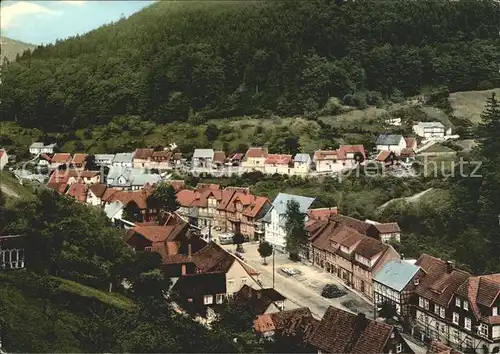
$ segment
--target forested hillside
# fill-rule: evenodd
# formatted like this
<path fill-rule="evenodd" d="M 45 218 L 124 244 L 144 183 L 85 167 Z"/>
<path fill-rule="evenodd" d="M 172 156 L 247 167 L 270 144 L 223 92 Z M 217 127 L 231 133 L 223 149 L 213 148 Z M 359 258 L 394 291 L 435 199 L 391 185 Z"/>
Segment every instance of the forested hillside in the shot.
<path fill-rule="evenodd" d="M 93 31 L 86 35 L 39 48 L 16 63 L 10 64 L 3 75 L 2 94 L 3 118 L 51 131 L 108 123 L 116 116 L 137 116 L 160 123 L 189 120 L 194 125 L 211 118 L 274 113 L 285 115 L 321 112 L 329 98 L 336 97 L 351 105 L 360 106 L 416 94 L 429 87 L 446 86 L 452 91 L 486 89 L 499 86 L 500 39 L 498 32 L 500 9 L 493 1 L 347 1 L 309 0 L 305 1 L 183 2 L 160 2 L 129 18 Z"/>
<path fill-rule="evenodd" d="M 37 47 L 34 45 L 18 41 L 2 36 L 0 39 L 1 46 L 0 44 L 1 51 L 0 56 L 1 61 L 0 62 L 1 66 L 6 58 L 9 62 L 15 60 L 17 55 L 22 55 L 24 51 L 28 50 L 32 50 Z"/>

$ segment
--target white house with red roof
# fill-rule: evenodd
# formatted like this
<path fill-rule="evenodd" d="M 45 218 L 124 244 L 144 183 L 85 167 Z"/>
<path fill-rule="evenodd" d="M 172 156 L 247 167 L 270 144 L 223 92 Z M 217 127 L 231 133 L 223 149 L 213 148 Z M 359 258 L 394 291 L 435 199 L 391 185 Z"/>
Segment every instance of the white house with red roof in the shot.
<path fill-rule="evenodd" d="M 365 148 L 361 145 L 342 145 L 336 150 L 319 150 L 314 153 L 313 163 L 314 163 L 317 172 L 338 172 L 344 169 L 354 168 L 357 164 L 362 163 L 366 158 Z"/>
<path fill-rule="evenodd" d="M 269 154 L 264 161 L 264 173 L 269 174 L 287 174 L 289 175 L 293 173 L 293 168 L 292 155 L 278 154 Z"/>

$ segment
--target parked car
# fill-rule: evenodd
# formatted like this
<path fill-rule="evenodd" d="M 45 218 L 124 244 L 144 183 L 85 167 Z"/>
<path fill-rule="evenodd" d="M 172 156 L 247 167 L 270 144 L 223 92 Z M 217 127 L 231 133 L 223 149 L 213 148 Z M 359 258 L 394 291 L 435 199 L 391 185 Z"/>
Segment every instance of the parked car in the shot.
<path fill-rule="evenodd" d="M 233 240 L 234 234 L 230 233 L 221 233 L 219 236 L 219 241 L 221 245 L 233 244 Z"/>
<path fill-rule="evenodd" d="M 294 276 L 302 274 L 302 272 L 297 269 L 293 268 L 281 268 L 281 271 L 287 275 L 292 276 Z"/>
<path fill-rule="evenodd" d="M 347 291 L 343 288 L 341 288 L 335 284 L 326 284 L 322 290 L 321 295 L 322 296 L 329 299 L 338 298 L 343 296 L 347 294 Z"/>

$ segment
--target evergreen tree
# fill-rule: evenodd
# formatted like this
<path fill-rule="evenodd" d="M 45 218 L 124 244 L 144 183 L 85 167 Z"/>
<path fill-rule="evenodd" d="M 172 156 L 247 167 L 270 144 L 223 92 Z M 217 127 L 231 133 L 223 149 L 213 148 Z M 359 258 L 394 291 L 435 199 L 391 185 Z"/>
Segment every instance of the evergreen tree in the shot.
<path fill-rule="evenodd" d="M 169 184 L 165 183 L 158 183 L 151 197 L 151 202 L 154 207 L 158 209 L 162 209 L 168 212 L 172 213 L 176 211 L 180 208 L 180 204 L 177 200 L 175 189 Z"/>
<path fill-rule="evenodd" d="M 308 240 L 307 235 L 305 228 L 305 213 L 301 212 L 299 203 L 293 199 L 287 202 L 286 215 L 285 232 L 286 230 L 286 249 L 290 254 L 290 258 L 297 259 L 302 248 L 302 247 L 306 245 Z"/>

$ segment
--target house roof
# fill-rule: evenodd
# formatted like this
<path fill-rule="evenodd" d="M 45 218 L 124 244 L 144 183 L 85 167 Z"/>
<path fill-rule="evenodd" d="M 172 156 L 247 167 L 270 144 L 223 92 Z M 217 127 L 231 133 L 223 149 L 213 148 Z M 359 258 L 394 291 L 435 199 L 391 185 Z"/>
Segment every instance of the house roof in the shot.
<path fill-rule="evenodd" d="M 361 153 L 364 158 L 366 158 L 365 151 L 363 145 L 340 145 L 339 149 L 337 150 L 339 159 L 347 159 L 347 154 L 352 153 Z"/>
<path fill-rule="evenodd" d="M 213 161 L 216 162 L 224 163 L 226 156 L 224 151 L 215 151 L 213 157 Z"/>
<path fill-rule="evenodd" d="M 266 204 L 266 203 L 271 204 L 269 200 L 265 197 L 261 196 L 256 196 L 250 205 L 249 205 L 244 209 L 243 214 L 244 215 L 248 217 L 255 218 L 263 209 Z"/>
<path fill-rule="evenodd" d="M 195 188 L 195 190 L 199 192 L 203 192 L 207 190 L 220 190 L 221 188 L 219 184 L 203 183 L 198 183 Z"/>
<path fill-rule="evenodd" d="M 444 128 L 444 126 L 441 122 L 437 121 L 432 121 L 434 122 L 420 122 L 417 124 L 419 127 L 426 128 L 434 128 L 432 127 Z"/>
<path fill-rule="evenodd" d="M 91 185 L 90 188 L 89 188 L 96 197 L 101 198 L 104 194 L 107 188 L 106 184 L 98 183 Z"/>
<path fill-rule="evenodd" d="M 340 214 L 333 214 L 330 216 L 330 220 L 338 222 L 338 223 L 346 225 L 354 229 L 363 234 L 365 234 L 370 230 L 368 229 L 373 228 L 375 227 L 371 224 L 354 218 Z"/>
<path fill-rule="evenodd" d="M 255 332 L 259 333 L 263 333 L 271 331 L 282 330 L 292 325 L 295 321 L 300 320 L 303 318 L 313 318 L 309 308 L 299 308 L 297 309 L 289 310 L 268 314 L 262 314 L 258 316 L 254 321 L 254 328 Z"/>
<path fill-rule="evenodd" d="M 128 153 L 116 153 L 113 159 L 113 163 L 132 163 L 134 155 L 135 154 L 132 152 Z"/>
<path fill-rule="evenodd" d="M 47 187 L 56 191 L 61 194 L 63 194 L 65 191 L 67 187 L 67 183 L 61 182 L 49 182 L 47 185 Z"/>
<path fill-rule="evenodd" d="M 180 219 L 177 218 L 175 222 L 165 225 L 153 225 L 140 223 L 136 223 L 136 226 L 132 228 L 127 231 L 128 239 L 135 234 L 140 235 L 153 243 L 162 242 L 172 242 L 176 240 L 180 234 L 187 231 L 188 224 Z"/>
<path fill-rule="evenodd" d="M 115 201 L 111 203 L 106 205 L 105 204 L 104 211 L 106 213 L 107 217 L 111 219 L 113 217 L 121 210 L 125 207 L 124 206 L 120 201 Z"/>
<path fill-rule="evenodd" d="M 172 157 L 172 152 L 169 150 L 162 150 L 160 151 L 153 151 L 151 158 L 156 161 L 166 161 L 171 159 Z"/>
<path fill-rule="evenodd" d="M 185 181 L 183 180 L 170 180 L 169 183 L 174 189 L 175 191 L 179 191 L 183 189 L 185 185 Z"/>
<path fill-rule="evenodd" d="M 104 199 L 108 202 L 119 201 L 125 206 L 134 201 L 140 209 L 147 209 L 147 199 L 152 193 L 152 191 L 147 189 L 143 189 L 135 191 L 116 191 L 109 188 L 105 192 L 104 196 L 108 198 Z M 109 197 L 105 195 L 110 192 Z"/>
<path fill-rule="evenodd" d="M 394 328 L 390 325 L 374 321 L 366 318 L 364 314 L 355 314 L 330 306 L 323 317 L 317 328 L 310 338 L 309 343 L 320 351 L 328 353 L 383 353 L 384 348 Z"/>
<path fill-rule="evenodd" d="M 407 148 L 403 148 L 400 153 L 400 156 L 405 157 L 414 157 L 416 155 L 413 149 Z"/>
<path fill-rule="evenodd" d="M 277 301 L 283 301 L 286 299 L 283 295 L 272 288 L 260 289 L 255 289 L 245 284 L 234 296 L 233 298 L 235 301 L 248 304 L 252 310 L 255 316 L 259 315 L 264 314 L 268 307 Z"/>
<path fill-rule="evenodd" d="M 285 193 L 279 193 L 277 197 L 273 200 L 273 207 L 266 213 L 265 219 L 270 219 L 273 208 L 279 215 L 284 215 L 286 212 L 287 203 L 292 200 L 294 200 L 299 203 L 299 209 L 302 213 L 306 213 L 310 206 L 314 202 L 315 198 L 305 197 L 298 195 L 289 194 Z M 284 225 L 286 220 L 280 219 L 280 225 Z"/>
<path fill-rule="evenodd" d="M 314 159 L 318 161 L 319 160 L 337 160 L 338 158 L 338 151 L 336 150 L 319 150 L 314 152 Z"/>
<path fill-rule="evenodd" d="M 72 159 L 71 154 L 67 153 L 55 153 L 52 158 L 51 161 L 53 163 L 69 163 Z"/>
<path fill-rule="evenodd" d="M 386 286 L 398 292 L 402 291 L 406 285 L 410 282 L 420 269 L 420 267 L 414 265 L 407 262 L 397 261 L 390 261 L 382 266 L 382 267 L 374 276 L 373 280 Z"/>
<path fill-rule="evenodd" d="M 311 160 L 311 158 L 309 154 L 303 153 L 297 153 L 294 158 L 294 162 L 307 162 Z"/>
<path fill-rule="evenodd" d="M 178 278 L 177 282 L 173 285 L 172 291 L 179 293 L 185 300 L 192 299 L 200 300 L 202 296 L 212 294 L 224 294 L 227 292 L 225 274 L 221 273 L 202 273 L 200 274 L 196 274 L 184 275 Z"/>
<path fill-rule="evenodd" d="M 45 145 L 41 142 L 33 142 L 30 146 L 30 148 L 53 148 L 57 145 L 54 143 L 51 144 Z"/>
<path fill-rule="evenodd" d="M 72 197 L 76 200 L 80 202 L 86 202 L 86 200 L 88 189 L 88 185 L 81 183 L 75 183 L 70 186 L 70 187 L 66 193 L 68 195 Z"/>
<path fill-rule="evenodd" d="M 77 153 L 73 155 L 72 163 L 77 164 L 83 164 L 85 161 L 88 155 L 83 153 Z"/>
<path fill-rule="evenodd" d="M 203 273 L 214 272 L 221 272 L 225 273 L 228 271 L 235 261 L 239 262 L 249 275 L 258 275 L 259 273 L 251 267 L 213 242 L 209 242 L 207 245 L 197 252 L 192 255 L 193 261 L 198 269 Z"/>
<path fill-rule="evenodd" d="M 267 148 L 256 147 L 252 147 L 248 149 L 245 155 L 245 158 L 265 158 L 268 156 L 268 152 Z"/>
<path fill-rule="evenodd" d="M 372 224 L 377 230 L 380 234 L 398 233 L 402 231 L 401 230 L 398 224 L 399 223 L 394 222 L 388 223 L 381 223 L 371 220 L 367 219 L 366 218 L 365 223 Z"/>
<path fill-rule="evenodd" d="M 476 318 L 487 323 L 497 325 L 495 324 L 500 324 L 500 313 L 495 316 L 491 316 L 490 308 L 493 306 L 496 300 L 500 295 L 500 273 L 495 274 L 478 276 L 470 276 L 458 289 L 456 293 L 459 296 L 467 298 L 471 306 L 471 308 Z M 489 309 L 486 311 L 482 310 L 484 309 Z"/>
<path fill-rule="evenodd" d="M 289 165 L 292 161 L 292 155 L 278 154 L 268 154 L 264 162 L 265 164 L 278 165 Z"/>
<path fill-rule="evenodd" d="M 236 153 L 232 155 L 231 154 L 230 160 L 241 160 L 243 158 L 244 154 L 242 153 Z"/>
<path fill-rule="evenodd" d="M 402 135 L 384 134 L 380 134 L 377 139 L 376 141 L 376 145 L 399 145 L 403 137 Z"/>
<path fill-rule="evenodd" d="M 197 198 L 198 196 L 198 192 L 191 190 L 183 189 L 185 190 L 181 190 L 176 194 L 177 200 L 182 207 L 191 207 L 193 203 Z"/>
<path fill-rule="evenodd" d="M 330 216 L 338 213 L 338 208 L 336 207 L 332 207 L 328 208 L 321 208 L 309 209 L 307 213 L 309 218 L 311 219 L 320 220 L 327 220 Z"/>
<path fill-rule="evenodd" d="M 434 339 L 430 342 L 430 343 L 428 348 L 426 354 L 460 354 L 460 352 L 452 348 L 447 346 L 443 343 L 438 340 Z"/>
<path fill-rule="evenodd" d="M 147 148 L 143 148 L 141 149 L 137 149 L 135 150 L 133 158 L 136 159 L 147 160 L 151 158 L 155 150 Z"/>
<path fill-rule="evenodd" d="M 107 160 L 112 161 L 114 159 L 115 155 L 113 154 L 95 154 L 94 156 L 96 160 Z"/>
<path fill-rule="evenodd" d="M 379 162 L 386 162 L 388 159 L 393 153 L 392 151 L 388 150 L 383 150 L 382 152 L 381 150 L 375 159 L 375 160 Z"/>
<path fill-rule="evenodd" d="M 194 151 L 193 158 L 202 158 L 204 159 L 209 158 L 213 159 L 214 155 L 214 150 L 212 149 L 195 149 Z"/>
<path fill-rule="evenodd" d="M 414 265 L 420 266 L 426 273 L 426 276 L 421 280 L 419 284 L 415 289 L 415 293 L 420 296 L 432 301 L 442 306 L 446 307 L 452 299 L 454 294 L 461 285 L 469 278 L 470 274 L 466 272 L 453 268 L 450 263 L 423 253 Z"/>

